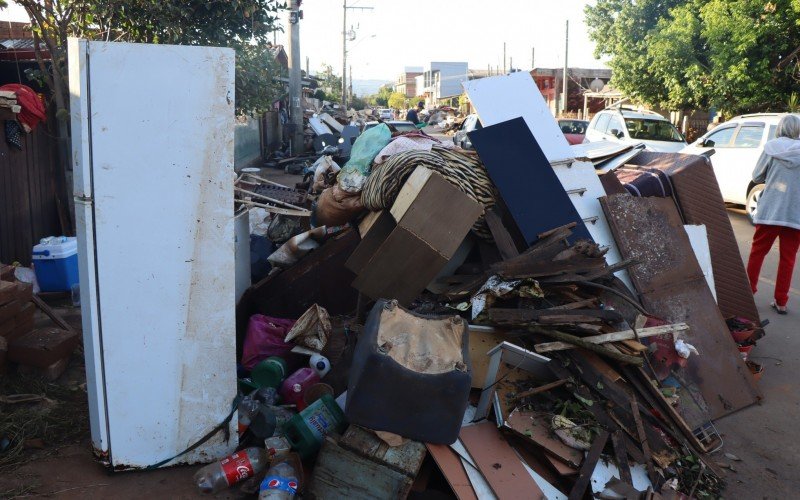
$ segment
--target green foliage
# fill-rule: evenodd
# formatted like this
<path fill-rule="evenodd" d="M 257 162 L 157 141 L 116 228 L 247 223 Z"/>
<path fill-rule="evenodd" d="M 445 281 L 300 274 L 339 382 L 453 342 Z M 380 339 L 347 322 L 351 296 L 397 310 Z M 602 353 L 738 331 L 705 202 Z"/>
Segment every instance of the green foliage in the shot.
<path fill-rule="evenodd" d="M 613 84 L 635 100 L 670 109 L 713 106 L 729 114 L 754 111 L 772 110 L 785 107 L 787 96 L 800 89 L 800 21 L 800 0 L 622 0 L 598 0 L 595 5 L 586 7 L 586 21 L 592 39 L 596 44 L 596 56 L 610 56 L 609 64 L 614 72 Z"/>
<path fill-rule="evenodd" d="M 75 36 L 94 40 L 234 47 L 237 57 L 236 73 L 237 83 L 236 108 L 241 113 L 264 110 L 272 104 L 268 102 L 278 91 L 273 79 L 277 70 L 265 47 L 273 31 L 278 30 L 278 12 L 281 5 L 277 0 L 239 0 L 211 2 L 196 0 L 110 0 L 99 2 L 95 0 L 20 0 L 16 2 L 25 8 L 32 20 L 32 30 L 48 47 L 54 62 L 44 79 L 54 92 L 66 95 L 66 37 Z M 59 107 L 67 107 L 63 98 Z"/>
<path fill-rule="evenodd" d="M 324 94 L 324 100 L 332 102 L 340 103 L 342 99 L 342 80 L 341 76 L 334 73 L 333 68 L 330 64 L 323 63 L 321 71 L 316 74 L 319 81 L 319 85 Z"/>
<path fill-rule="evenodd" d="M 362 110 L 368 108 L 368 102 L 364 99 L 360 97 L 356 96 L 351 96 L 350 98 L 349 107 L 358 110 Z"/>
<path fill-rule="evenodd" d="M 379 89 L 377 94 L 373 94 L 366 99 L 374 106 L 385 107 L 389 106 L 388 102 L 390 97 L 392 93 L 392 89 L 391 85 L 382 85 Z"/>
<path fill-rule="evenodd" d="M 404 94 L 397 92 L 392 92 L 389 96 L 387 100 L 387 106 L 394 109 L 406 109 L 407 99 Z"/>

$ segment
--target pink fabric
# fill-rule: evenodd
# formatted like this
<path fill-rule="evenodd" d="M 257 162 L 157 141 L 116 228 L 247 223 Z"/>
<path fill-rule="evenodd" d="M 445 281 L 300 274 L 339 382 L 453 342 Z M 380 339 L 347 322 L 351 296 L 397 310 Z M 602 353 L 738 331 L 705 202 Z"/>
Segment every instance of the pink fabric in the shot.
<path fill-rule="evenodd" d="M 407 135 L 396 136 L 393 140 L 378 153 L 374 160 L 374 164 L 379 164 L 385 161 L 390 156 L 407 151 L 415 150 L 430 151 L 435 144 L 447 149 L 455 148 L 454 144 L 442 142 L 428 136 L 421 136 L 417 135 L 412 132 Z"/>
<path fill-rule="evenodd" d="M 259 314 L 255 314 L 250 317 L 243 347 L 242 364 L 246 369 L 250 370 L 261 361 L 271 356 L 286 356 L 295 345 L 291 343 L 285 343 L 284 339 L 294 324 L 296 320 L 269 317 Z"/>

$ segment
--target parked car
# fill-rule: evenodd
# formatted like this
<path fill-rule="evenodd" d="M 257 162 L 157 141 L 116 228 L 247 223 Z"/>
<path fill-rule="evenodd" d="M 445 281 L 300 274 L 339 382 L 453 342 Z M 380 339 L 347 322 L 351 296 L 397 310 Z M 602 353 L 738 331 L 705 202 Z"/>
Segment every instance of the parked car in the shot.
<path fill-rule="evenodd" d="M 385 108 L 379 110 L 379 118 L 382 120 L 390 120 L 394 119 L 394 113 L 392 109 Z"/>
<path fill-rule="evenodd" d="M 605 140 L 631 144 L 637 144 L 644 143 L 648 150 L 659 152 L 678 152 L 687 145 L 683 137 L 669 121 L 657 113 L 650 111 L 640 111 L 628 108 L 621 107 L 605 109 L 596 114 L 591 121 L 585 135 L 587 142 L 595 142 Z"/>
<path fill-rule="evenodd" d="M 481 129 L 482 125 L 477 114 L 469 114 L 453 137 L 453 143 L 464 149 L 472 149 L 472 144 L 467 134 L 472 131 Z"/>
<path fill-rule="evenodd" d="M 403 120 L 392 120 L 390 121 L 385 121 L 385 123 L 395 130 L 399 132 L 406 132 L 411 131 L 418 130 L 417 125 L 411 122 Z"/>
<path fill-rule="evenodd" d="M 744 206 L 751 221 L 756 212 L 759 199 L 765 185 L 752 183 L 752 173 L 767 141 L 775 137 L 778 122 L 785 114 L 778 113 L 741 115 L 719 125 L 682 150 L 681 153 L 702 154 L 713 148 L 715 152 L 710 158 L 724 201 Z"/>
<path fill-rule="evenodd" d="M 559 119 L 558 124 L 565 136 L 565 137 L 570 145 L 581 144 L 584 142 L 586 131 L 589 125 L 589 121 L 568 119 Z"/>

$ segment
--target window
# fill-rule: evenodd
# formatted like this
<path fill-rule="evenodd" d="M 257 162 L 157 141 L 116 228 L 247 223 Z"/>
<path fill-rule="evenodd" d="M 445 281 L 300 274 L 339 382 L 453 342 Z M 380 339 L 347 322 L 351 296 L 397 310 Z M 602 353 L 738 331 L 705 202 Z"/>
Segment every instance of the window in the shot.
<path fill-rule="evenodd" d="M 770 125 L 767 140 L 770 140 L 776 138 L 776 135 L 777 125 Z"/>
<path fill-rule="evenodd" d="M 733 147 L 742 148 L 754 148 L 759 146 L 764 132 L 764 124 L 745 124 L 740 127 L 733 144 Z"/>
<path fill-rule="evenodd" d="M 726 127 L 726 128 L 715 130 L 706 138 L 704 143 L 705 147 L 728 147 L 732 137 L 737 127 Z"/>
<path fill-rule="evenodd" d="M 611 116 L 608 126 L 605 132 L 610 135 L 613 135 L 611 131 L 616 129 L 617 133 L 622 132 L 624 127 L 623 122 L 618 116 Z"/>
<path fill-rule="evenodd" d="M 626 118 L 626 123 L 630 137 L 634 139 L 663 141 L 670 142 L 683 142 L 683 138 L 674 126 L 670 122 L 663 120 L 632 118 Z"/>
<path fill-rule="evenodd" d="M 609 121 L 612 115 L 605 113 L 600 115 L 595 123 L 594 128 L 599 132 L 604 133 L 607 127 Z"/>

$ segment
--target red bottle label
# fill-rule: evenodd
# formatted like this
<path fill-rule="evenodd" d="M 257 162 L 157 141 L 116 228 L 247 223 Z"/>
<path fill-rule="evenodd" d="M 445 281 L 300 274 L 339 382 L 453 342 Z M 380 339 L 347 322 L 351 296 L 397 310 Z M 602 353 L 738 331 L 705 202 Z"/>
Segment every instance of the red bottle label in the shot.
<path fill-rule="evenodd" d="M 239 482 L 252 476 L 254 472 L 253 467 L 246 453 L 235 453 L 230 456 L 222 460 L 220 464 L 225 475 L 228 485 L 231 486 Z"/>

